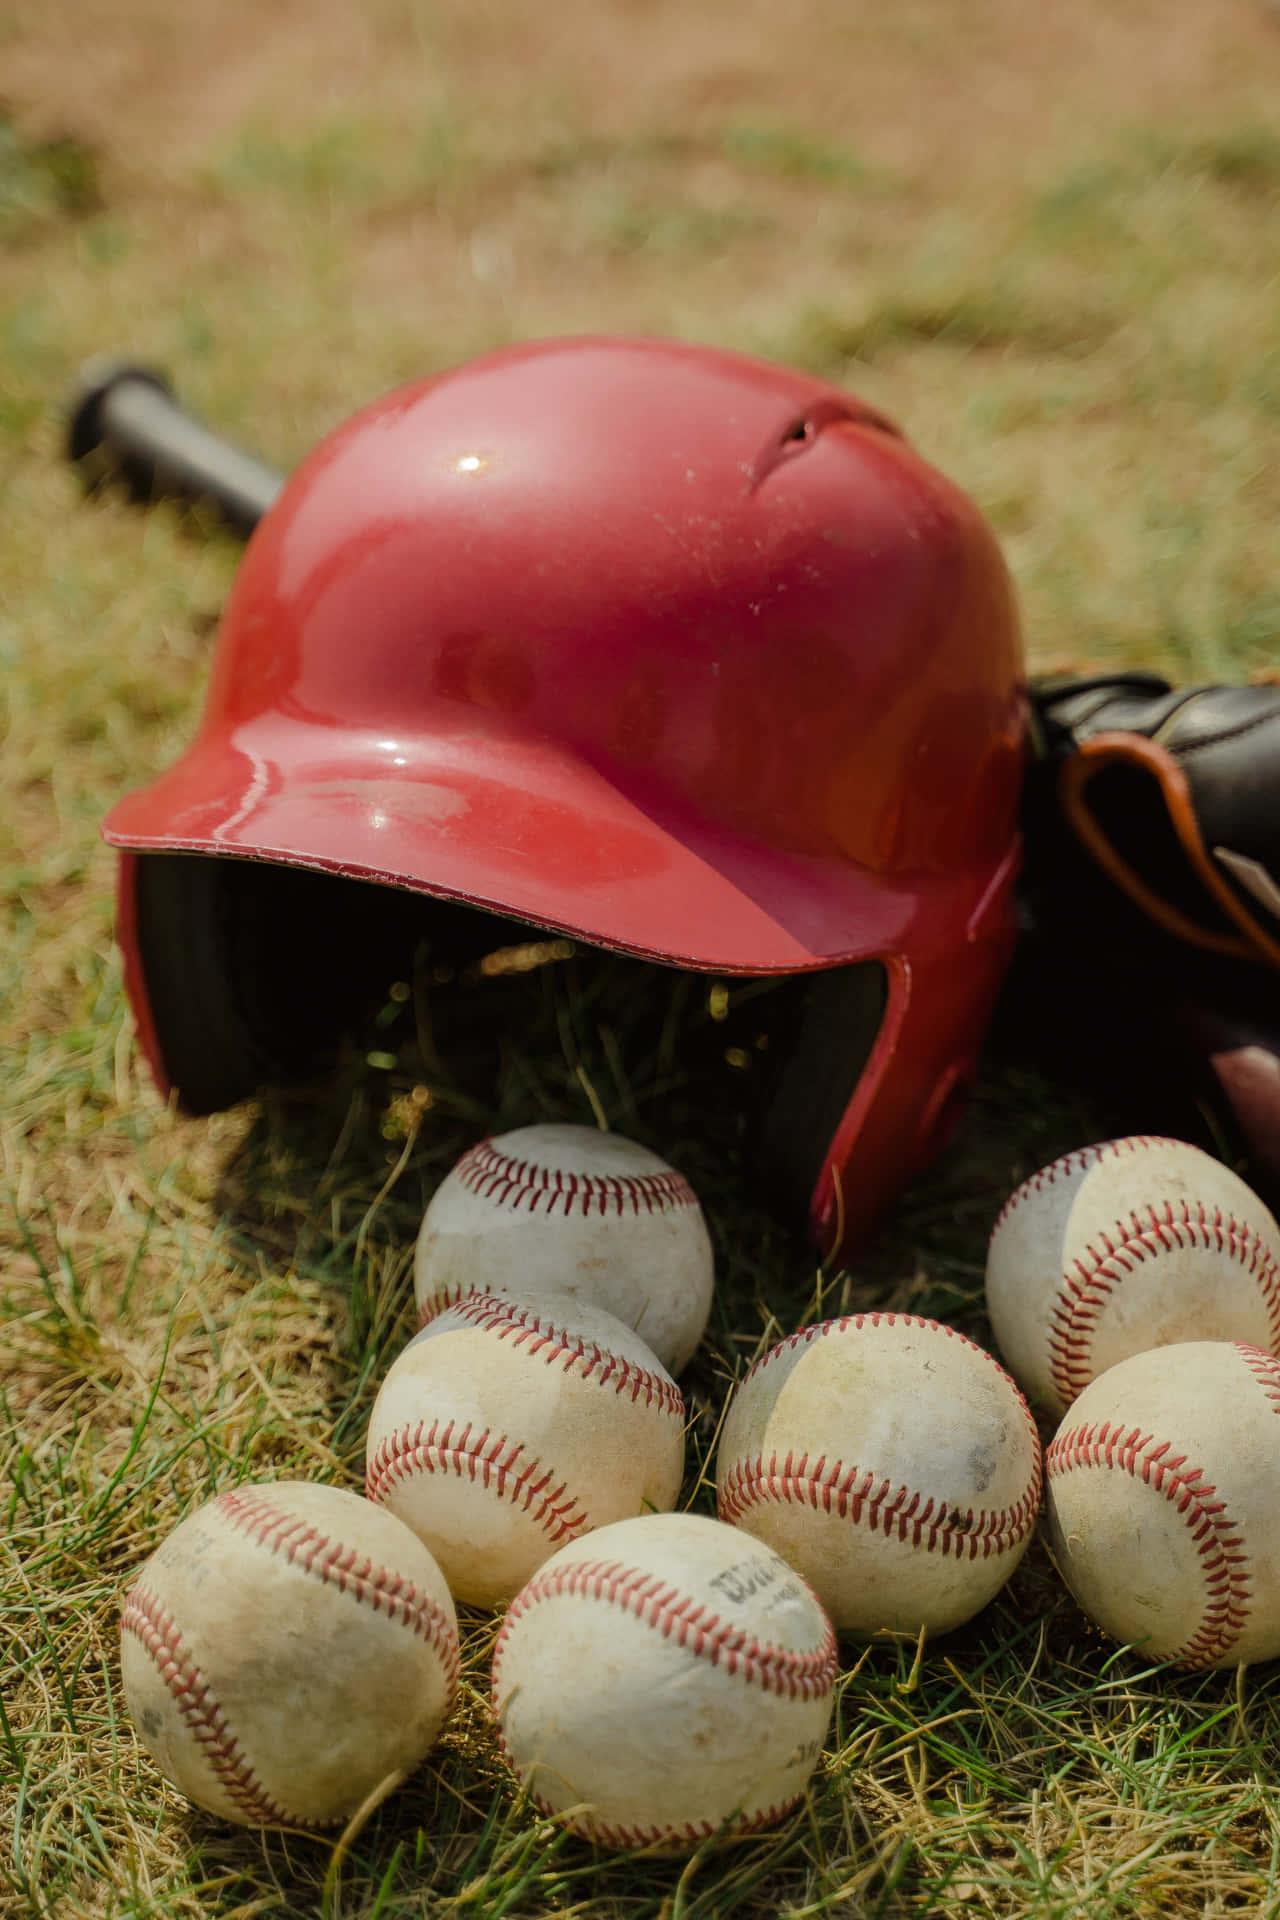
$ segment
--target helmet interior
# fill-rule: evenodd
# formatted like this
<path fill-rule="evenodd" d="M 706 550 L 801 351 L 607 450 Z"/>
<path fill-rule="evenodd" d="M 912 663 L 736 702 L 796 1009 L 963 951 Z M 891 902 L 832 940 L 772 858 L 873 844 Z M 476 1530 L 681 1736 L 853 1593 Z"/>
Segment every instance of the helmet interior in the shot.
<path fill-rule="evenodd" d="M 721 1132 L 732 1121 L 747 1169 L 780 1214 L 802 1228 L 828 1148 L 876 1039 L 888 997 L 886 969 L 876 960 L 796 975 L 713 977 L 613 952 L 449 900 L 282 864 L 163 852 L 139 857 L 136 875 L 136 939 L 156 1029 L 164 1035 L 164 1070 L 184 1111 L 200 1115 L 227 1108 L 267 1086 L 304 1083 L 331 1069 L 344 1047 L 404 1046 L 424 1079 L 440 1073 L 480 1109 L 494 1108 L 522 1050 L 576 1051 L 575 1034 L 590 1033 L 655 1126 L 665 1104 L 678 1103 L 683 1127 L 704 1116 Z"/>

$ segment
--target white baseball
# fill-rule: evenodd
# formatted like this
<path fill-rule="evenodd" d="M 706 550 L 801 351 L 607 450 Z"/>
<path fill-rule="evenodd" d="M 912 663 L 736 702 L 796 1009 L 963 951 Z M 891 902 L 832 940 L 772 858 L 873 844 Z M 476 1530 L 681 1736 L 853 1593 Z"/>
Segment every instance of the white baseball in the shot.
<path fill-rule="evenodd" d="M 550 1554 L 582 1533 L 649 1508 L 669 1511 L 679 1494 L 684 1464 L 684 1400 L 668 1373 L 639 1337 L 608 1312 L 568 1296 L 473 1294 L 446 1309 L 415 1337 L 389 1370 L 373 1407 L 367 1437 L 366 1494 L 406 1522 L 438 1559 L 456 1599 L 490 1607 L 509 1600 Z"/>
<path fill-rule="evenodd" d="M 972 1618 L 1007 1581 L 1031 1540 L 1040 1500 L 1041 1462 L 1038 1435 L 1020 1392 L 992 1357 L 953 1328 L 911 1315 L 867 1313 L 810 1325 L 773 1348 L 747 1373 L 729 1405 L 717 1453 L 719 1516 L 779 1551 L 810 1583 L 840 1631 L 854 1634 L 944 1632 Z"/>
<path fill-rule="evenodd" d="M 1056 1414 L 1064 1412 L 1094 1377 L 1135 1353 L 1176 1342 L 1235 1338 L 1273 1351 L 1280 1350 L 1280 1229 L 1269 1211 L 1240 1177 L 1201 1149 L 1177 1140 L 1136 1136 L 1093 1145 L 1059 1159 L 1022 1184 L 1007 1201 L 990 1236 L 986 1273 L 987 1309 L 1003 1360 L 1029 1396 Z"/>
<path fill-rule="evenodd" d="M 1075 1400 L 1046 1453 L 1050 1545 L 1059 1569 L 1082 1609 L 1113 1639 L 1137 1646 L 1142 1656 L 1192 1669 L 1228 1667 L 1280 1657 L 1280 1361 L 1245 1343 L 1208 1341 L 1163 1347 L 1132 1356 L 1099 1376 Z"/>
<path fill-rule="evenodd" d="M 505 1757 L 540 1810 L 564 1814 L 575 1831 L 610 1846 L 688 1849 L 720 1831 L 747 1832 L 772 1824 L 797 1802 L 821 1754 L 838 1665 L 834 1631 L 808 1587 L 777 1555 L 711 1518 L 682 1512 L 622 1521 L 557 1551 L 512 1602 L 497 1640 L 492 1675 L 492 1704 Z"/>
<path fill-rule="evenodd" d="M 688 1182 L 660 1157 L 625 1137 L 580 1125 L 534 1125 L 485 1140 L 462 1156 L 427 1206 L 415 1249 L 415 1287 L 420 1324 L 471 1290 L 504 1291 L 511 1287 L 573 1294 L 612 1313 L 639 1334 L 667 1368 L 677 1373 L 693 1353 L 705 1331 L 713 1290 L 713 1253 L 702 1210 Z"/>
<path fill-rule="evenodd" d="M 184 1519 L 142 1567 L 125 1597 L 120 1628 L 124 1692 L 138 1735 L 168 1779 L 205 1810 L 242 1825 L 319 1827 L 348 1819 L 379 1786 L 421 1762 L 453 1703 L 458 1681 L 459 1649 L 455 1611 L 442 1574 L 427 1551 L 402 1524 L 355 1494 L 322 1484 L 282 1482 L 231 1488 Z"/>

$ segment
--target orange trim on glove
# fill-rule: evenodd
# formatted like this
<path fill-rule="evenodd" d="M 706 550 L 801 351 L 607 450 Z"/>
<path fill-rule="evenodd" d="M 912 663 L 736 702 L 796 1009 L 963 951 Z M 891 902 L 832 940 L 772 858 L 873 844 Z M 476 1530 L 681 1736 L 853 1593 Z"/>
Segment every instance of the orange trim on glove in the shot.
<path fill-rule="evenodd" d="M 1157 925 L 1178 938 L 1212 952 L 1280 967 L 1280 944 L 1255 921 L 1217 869 L 1201 837 L 1188 780 L 1178 760 L 1164 748 L 1140 733 L 1117 729 L 1095 734 L 1064 759 L 1059 772 L 1059 790 L 1063 813 L 1084 846 L 1103 870 Z M 1175 833 L 1197 879 L 1230 920 L 1241 929 L 1241 936 L 1200 927 L 1177 907 L 1153 891 L 1113 846 L 1090 809 L 1085 794 L 1090 781 L 1104 766 L 1117 762 L 1137 765 L 1156 777 Z"/>

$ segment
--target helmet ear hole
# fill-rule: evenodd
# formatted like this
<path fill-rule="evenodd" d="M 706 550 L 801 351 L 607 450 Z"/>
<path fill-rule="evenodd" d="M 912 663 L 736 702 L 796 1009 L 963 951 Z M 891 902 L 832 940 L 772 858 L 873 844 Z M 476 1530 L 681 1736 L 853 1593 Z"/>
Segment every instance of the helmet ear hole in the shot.
<path fill-rule="evenodd" d="M 795 985 L 785 1017 L 789 1031 L 771 1033 L 770 1048 L 782 1065 L 762 1114 L 754 1150 L 760 1178 L 773 1197 L 775 1205 L 804 1227 L 824 1162 L 880 1031 L 888 998 L 888 972 L 878 960 L 803 975 Z"/>

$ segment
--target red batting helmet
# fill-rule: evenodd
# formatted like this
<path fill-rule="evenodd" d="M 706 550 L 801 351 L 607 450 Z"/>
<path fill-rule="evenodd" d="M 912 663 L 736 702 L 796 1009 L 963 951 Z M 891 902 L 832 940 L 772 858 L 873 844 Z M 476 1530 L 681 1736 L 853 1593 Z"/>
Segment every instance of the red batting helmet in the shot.
<path fill-rule="evenodd" d="M 123 852 L 119 929 L 136 1020 L 157 1081 L 195 1112 L 226 1105 L 307 1053 L 307 1026 L 333 1019 L 334 966 L 299 987 L 296 944 L 325 874 L 383 884 L 360 892 L 382 912 L 423 894 L 704 974 L 805 976 L 806 985 L 765 1125 L 770 1154 L 790 1163 L 819 1245 L 830 1254 L 857 1234 L 936 1147 L 967 1083 L 1011 948 L 1026 696 L 1012 592 L 994 539 L 973 505 L 908 446 L 889 422 L 832 385 L 749 358 L 666 341 L 589 338 L 522 345 L 392 393 L 333 431 L 297 470 L 249 542 L 220 631 L 204 717 L 193 745 L 166 773 L 113 808 L 104 833 Z"/>

